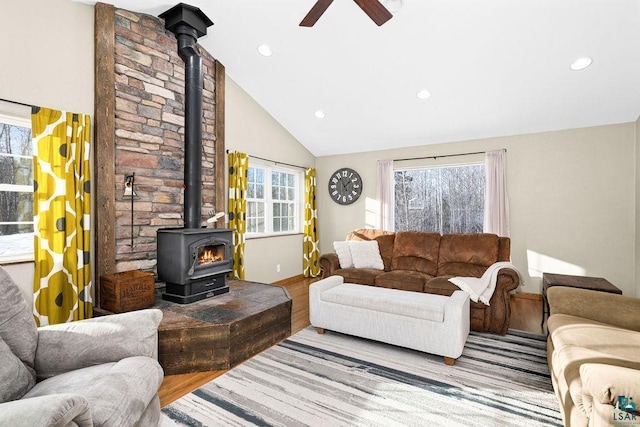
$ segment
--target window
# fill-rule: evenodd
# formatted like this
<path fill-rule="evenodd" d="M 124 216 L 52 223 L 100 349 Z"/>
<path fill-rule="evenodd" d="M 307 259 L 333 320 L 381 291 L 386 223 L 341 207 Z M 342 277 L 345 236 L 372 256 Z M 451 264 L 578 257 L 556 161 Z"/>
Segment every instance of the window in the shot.
<path fill-rule="evenodd" d="M 282 168 L 258 164 L 257 166 L 250 166 L 248 170 L 247 209 L 247 235 L 299 233 L 301 228 L 302 206 L 301 183 L 303 178 L 301 172 Z"/>
<path fill-rule="evenodd" d="M 483 163 L 469 165 L 398 170 L 394 170 L 395 192 L 395 231 L 432 231 L 442 233 L 482 233 L 483 227 L 485 172 Z"/>
<path fill-rule="evenodd" d="M 30 110 L 26 107 L 21 107 L 1 103 L 0 108 L 0 261 L 16 261 L 33 259 L 33 233 L 34 229 L 33 212 L 33 155 L 31 133 Z"/>

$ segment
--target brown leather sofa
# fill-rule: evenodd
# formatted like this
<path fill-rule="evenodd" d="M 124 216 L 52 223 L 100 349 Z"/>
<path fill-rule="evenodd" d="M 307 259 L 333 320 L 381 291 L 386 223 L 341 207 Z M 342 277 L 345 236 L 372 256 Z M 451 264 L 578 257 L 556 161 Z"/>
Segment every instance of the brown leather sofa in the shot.
<path fill-rule="evenodd" d="M 384 270 L 364 268 L 341 268 L 337 253 L 327 253 L 320 256 L 321 277 L 325 278 L 334 275 L 343 276 L 346 282 L 449 296 L 459 288 L 447 280 L 452 277 L 481 277 L 488 267 L 499 261 L 510 261 L 510 239 L 492 234 L 445 234 L 409 231 L 396 233 L 371 229 L 358 229 L 348 234 L 346 240 L 377 240 L 384 266 Z M 470 314 L 471 330 L 505 334 L 509 326 L 510 316 L 510 293 L 520 285 L 519 274 L 512 269 L 502 268 L 499 272 L 495 291 L 488 306 L 480 302 L 471 302 Z"/>

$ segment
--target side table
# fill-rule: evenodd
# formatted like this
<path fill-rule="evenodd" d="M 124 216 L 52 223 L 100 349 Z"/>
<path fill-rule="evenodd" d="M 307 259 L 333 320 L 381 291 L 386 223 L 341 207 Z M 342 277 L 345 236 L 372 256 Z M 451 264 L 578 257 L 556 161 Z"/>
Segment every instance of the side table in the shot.
<path fill-rule="evenodd" d="M 541 326 L 543 326 L 547 316 L 550 314 L 549 304 L 547 298 L 547 288 L 554 286 L 563 286 L 598 291 L 618 294 L 622 294 L 622 291 L 604 278 L 579 276 L 557 274 L 547 273 L 543 273 L 542 280 L 543 287 L 542 288 L 542 319 Z"/>

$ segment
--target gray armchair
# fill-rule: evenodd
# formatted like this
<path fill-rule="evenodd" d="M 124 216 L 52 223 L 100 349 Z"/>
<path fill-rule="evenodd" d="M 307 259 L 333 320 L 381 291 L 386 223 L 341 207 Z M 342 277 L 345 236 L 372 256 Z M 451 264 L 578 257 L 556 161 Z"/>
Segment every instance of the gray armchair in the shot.
<path fill-rule="evenodd" d="M 157 392 L 163 380 L 163 371 L 157 360 L 157 329 L 162 317 L 161 310 L 151 309 L 37 328 L 31 313 L 17 286 L 6 272 L 0 267 L 0 426 L 156 426 L 160 417 L 160 406 Z"/>

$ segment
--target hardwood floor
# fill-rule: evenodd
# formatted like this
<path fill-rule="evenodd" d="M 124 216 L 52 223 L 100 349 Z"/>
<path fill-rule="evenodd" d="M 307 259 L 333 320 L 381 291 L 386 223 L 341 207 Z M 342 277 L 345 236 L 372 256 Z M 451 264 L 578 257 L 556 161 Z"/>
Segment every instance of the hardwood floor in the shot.
<path fill-rule="evenodd" d="M 540 326 L 542 305 L 541 295 L 521 293 L 511 297 L 511 328 L 536 333 L 545 333 L 544 329 Z M 195 373 L 166 376 L 159 391 L 160 402 L 163 407 L 184 395 L 196 389 L 202 385 L 227 372 L 227 369 L 217 371 L 201 372 Z M 292 335 L 309 325 L 308 285 L 318 279 L 311 279 L 296 277 L 273 284 L 286 288 L 292 300 L 292 319 L 291 323 Z"/>

